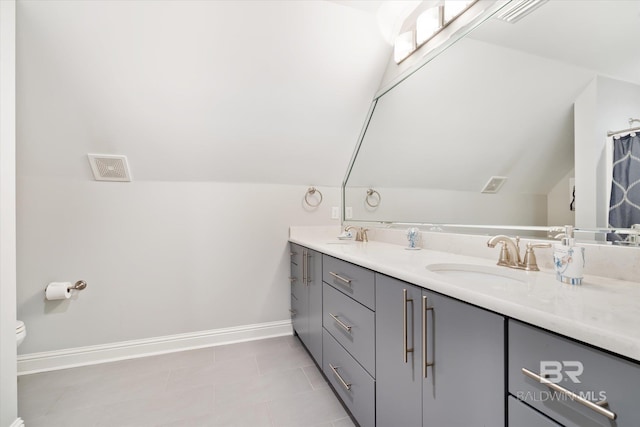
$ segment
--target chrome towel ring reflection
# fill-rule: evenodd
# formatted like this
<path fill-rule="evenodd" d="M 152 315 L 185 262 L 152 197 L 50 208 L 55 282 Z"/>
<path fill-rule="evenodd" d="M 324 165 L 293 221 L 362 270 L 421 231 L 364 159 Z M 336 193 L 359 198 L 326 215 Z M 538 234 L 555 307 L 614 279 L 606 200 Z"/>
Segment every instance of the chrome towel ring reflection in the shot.
<path fill-rule="evenodd" d="M 323 197 L 322 193 L 317 189 L 314 187 L 309 187 L 304 197 L 305 203 L 309 206 L 313 208 L 317 207 L 322 203 Z M 313 203 L 309 200 L 309 196 L 312 196 L 316 194 L 316 192 L 319 196 L 319 200 L 315 204 Z"/>
<path fill-rule="evenodd" d="M 373 208 L 378 207 L 381 201 L 381 197 L 378 191 L 374 190 L 370 188 L 370 189 L 367 190 L 367 194 L 365 200 L 368 206 L 372 207 Z"/>

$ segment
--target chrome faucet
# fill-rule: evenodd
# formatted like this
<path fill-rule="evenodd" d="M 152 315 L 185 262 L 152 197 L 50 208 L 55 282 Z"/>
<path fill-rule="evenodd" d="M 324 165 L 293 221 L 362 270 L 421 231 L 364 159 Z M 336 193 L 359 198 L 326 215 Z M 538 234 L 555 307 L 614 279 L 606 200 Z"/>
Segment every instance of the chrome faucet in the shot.
<path fill-rule="evenodd" d="M 520 238 L 516 236 L 515 240 L 505 235 L 497 235 L 487 240 L 487 246 L 493 248 L 496 244 L 501 243 L 501 249 L 499 259 L 496 265 L 505 266 L 511 268 L 521 269 L 529 271 L 539 271 L 536 258 L 534 251 L 534 248 L 547 248 L 552 246 L 548 243 L 542 244 L 536 244 L 528 243 L 525 255 L 523 260 L 521 259 L 519 241 L 520 243 Z"/>
<path fill-rule="evenodd" d="M 360 227 L 350 225 L 344 228 L 345 232 L 351 231 L 352 230 L 356 230 L 356 236 L 355 241 L 362 242 L 368 242 L 368 238 L 367 233 L 368 229 Z"/>

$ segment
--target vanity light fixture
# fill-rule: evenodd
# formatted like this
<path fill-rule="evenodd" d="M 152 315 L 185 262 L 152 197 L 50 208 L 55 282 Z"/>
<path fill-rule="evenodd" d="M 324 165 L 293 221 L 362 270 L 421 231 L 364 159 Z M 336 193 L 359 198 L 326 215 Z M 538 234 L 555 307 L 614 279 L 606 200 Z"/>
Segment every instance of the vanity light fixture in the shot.
<path fill-rule="evenodd" d="M 396 63 L 400 63 L 423 45 L 433 38 L 445 28 L 468 10 L 477 0 L 445 0 L 437 2 L 429 8 L 425 10 L 416 18 L 412 29 L 397 36 L 394 45 L 394 59 Z"/>
<path fill-rule="evenodd" d="M 414 36 L 414 31 L 412 30 L 398 35 L 395 41 L 394 48 L 394 59 L 396 63 L 399 63 L 410 55 L 415 51 L 416 47 L 416 40 Z"/>
<path fill-rule="evenodd" d="M 416 23 L 416 41 L 418 45 L 422 45 L 437 33 L 442 28 L 441 7 L 433 7 L 428 9 L 418 16 Z"/>
<path fill-rule="evenodd" d="M 443 12 L 444 22 L 447 23 L 453 20 L 463 13 L 474 1 L 472 0 L 444 0 L 444 10 Z"/>
<path fill-rule="evenodd" d="M 496 15 L 496 18 L 505 22 L 513 24 L 526 16 L 547 2 L 549 0 L 514 0 Z"/>

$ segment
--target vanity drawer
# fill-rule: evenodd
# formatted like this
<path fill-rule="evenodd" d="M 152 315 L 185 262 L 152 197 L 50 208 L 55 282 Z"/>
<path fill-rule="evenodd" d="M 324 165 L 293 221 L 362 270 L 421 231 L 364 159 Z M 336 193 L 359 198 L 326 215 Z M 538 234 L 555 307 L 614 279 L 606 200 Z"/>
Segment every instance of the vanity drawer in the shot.
<path fill-rule="evenodd" d="M 509 392 L 550 417 L 566 427 L 591 427 L 600 426 L 635 427 L 640 426 L 640 401 L 638 397 L 640 390 L 640 365 L 575 342 L 571 340 L 510 319 L 509 324 L 509 381 Z M 569 390 L 588 401 L 595 402 L 605 398 L 608 403 L 604 408 L 614 413 L 616 417 L 615 422 L 574 398 L 563 394 L 561 390 Z M 541 375 L 546 373 L 550 385 L 544 384 L 538 379 L 531 378 L 530 375 Z M 528 375 L 523 372 L 523 368 L 529 371 Z"/>
<path fill-rule="evenodd" d="M 556 423 L 528 406 L 524 403 L 509 395 L 508 402 L 508 427 L 562 427 L 561 425 Z"/>
<path fill-rule="evenodd" d="M 324 284 L 323 295 L 323 326 L 371 375 L 375 377 L 375 317 L 373 312 L 366 307 L 343 294 L 328 284 Z"/>
<path fill-rule="evenodd" d="M 373 310 L 375 310 L 375 276 L 373 272 L 362 267 L 325 255 L 323 257 L 323 281 L 327 283 Z"/>
<path fill-rule="evenodd" d="M 341 346 L 325 329 L 323 335 L 323 371 L 336 392 L 361 427 L 371 427 L 375 425 L 375 381 Z"/>

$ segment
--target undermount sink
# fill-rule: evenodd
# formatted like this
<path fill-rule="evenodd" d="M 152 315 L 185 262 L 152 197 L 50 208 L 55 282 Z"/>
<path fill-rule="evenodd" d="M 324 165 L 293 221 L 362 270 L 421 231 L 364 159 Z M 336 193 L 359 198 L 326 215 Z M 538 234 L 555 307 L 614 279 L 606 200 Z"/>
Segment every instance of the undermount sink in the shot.
<path fill-rule="evenodd" d="M 464 281 L 471 284 L 475 283 L 479 283 L 491 285 L 515 285 L 527 283 L 527 277 L 525 271 L 510 269 L 506 267 L 476 265 L 471 264 L 442 263 L 440 264 L 431 264 L 426 267 L 429 271 L 448 278 L 457 279 L 456 281 Z"/>

